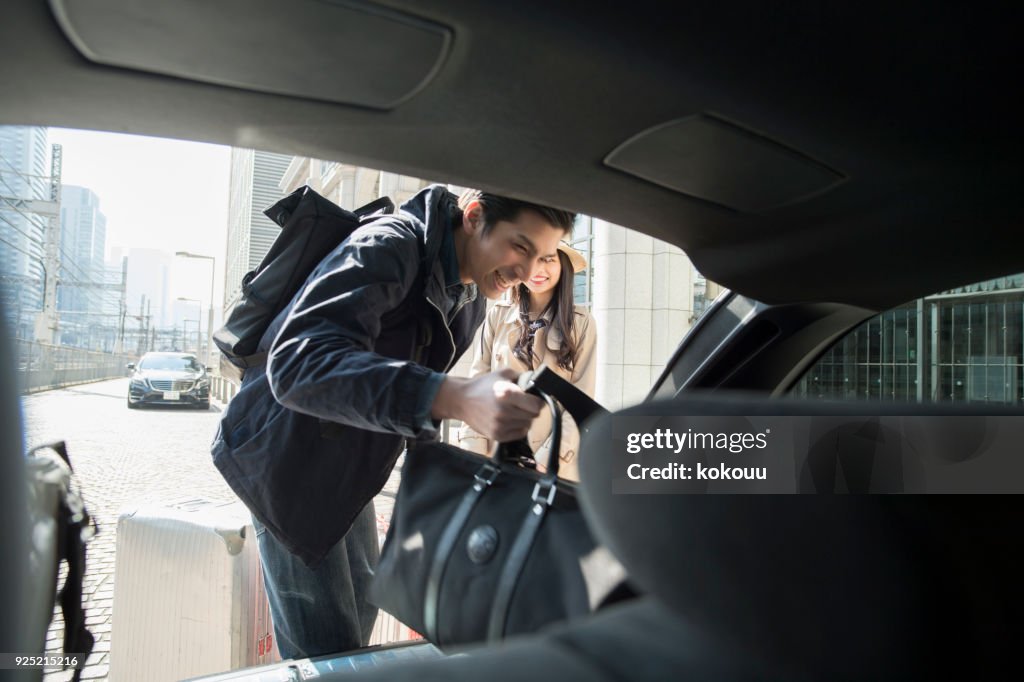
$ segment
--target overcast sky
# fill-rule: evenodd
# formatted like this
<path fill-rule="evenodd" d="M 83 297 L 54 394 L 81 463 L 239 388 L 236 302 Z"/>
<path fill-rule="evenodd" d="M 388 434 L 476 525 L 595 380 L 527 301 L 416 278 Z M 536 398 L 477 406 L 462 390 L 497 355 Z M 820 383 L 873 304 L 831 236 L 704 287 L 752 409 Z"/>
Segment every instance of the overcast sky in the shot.
<path fill-rule="evenodd" d="M 172 255 L 178 250 L 216 257 L 215 300 L 220 300 L 223 283 L 229 179 L 230 147 L 120 134 L 49 128 L 49 142 L 63 146 L 62 183 L 89 188 L 99 197 L 101 211 L 107 218 L 106 245 L 108 258 L 113 247 L 159 249 Z M 209 299 L 210 265 L 208 260 L 175 258 L 170 281 L 171 298 L 182 297 Z"/>

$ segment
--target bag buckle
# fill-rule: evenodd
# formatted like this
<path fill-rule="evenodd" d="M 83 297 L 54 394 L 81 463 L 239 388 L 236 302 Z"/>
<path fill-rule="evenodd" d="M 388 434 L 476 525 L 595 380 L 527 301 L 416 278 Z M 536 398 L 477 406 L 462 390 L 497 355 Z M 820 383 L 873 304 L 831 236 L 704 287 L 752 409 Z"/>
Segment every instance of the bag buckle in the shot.
<path fill-rule="evenodd" d="M 555 478 L 541 480 L 537 482 L 532 494 L 532 501 L 539 503 L 543 503 L 547 506 L 551 506 L 557 489 Z M 542 486 L 547 489 L 546 500 L 544 497 Z M 535 513 L 537 513 L 537 508 L 535 507 Z"/>
<path fill-rule="evenodd" d="M 473 489 L 479 491 L 491 485 L 497 477 L 500 472 L 499 468 L 488 462 L 474 475 L 474 481 Z"/>

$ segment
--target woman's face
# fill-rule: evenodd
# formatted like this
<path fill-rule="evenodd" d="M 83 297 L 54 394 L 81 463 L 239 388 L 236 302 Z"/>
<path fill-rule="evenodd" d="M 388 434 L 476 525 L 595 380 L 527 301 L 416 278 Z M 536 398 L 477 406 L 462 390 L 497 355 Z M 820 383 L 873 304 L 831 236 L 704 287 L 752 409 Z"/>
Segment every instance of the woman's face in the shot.
<path fill-rule="evenodd" d="M 539 257 L 531 276 L 524 283 L 527 288 L 531 293 L 538 294 L 546 293 L 551 290 L 558 284 L 561 273 L 561 266 L 560 259 L 557 252 L 554 254 Z"/>

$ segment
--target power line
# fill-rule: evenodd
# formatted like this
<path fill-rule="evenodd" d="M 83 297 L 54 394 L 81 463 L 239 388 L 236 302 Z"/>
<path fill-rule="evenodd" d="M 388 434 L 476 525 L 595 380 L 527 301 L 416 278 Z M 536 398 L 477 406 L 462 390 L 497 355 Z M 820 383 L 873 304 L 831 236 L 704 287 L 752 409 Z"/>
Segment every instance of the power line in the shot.
<path fill-rule="evenodd" d="M 11 198 L 0 195 L 0 199 L 7 203 L 11 208 L 7 210 L 13 210 L 20 214 L 34 226 L 44 232 L 46 229 L 46 225 L 41 225 L 32 221 L 33 216 L 39 215 L 32 212 L 26 212 Z M 16 201 L 25 201 L 20 199 Z"/>
<path fill-rule="evenodd" d="M 74 274 L 86 280 L 93 281 L 90 273 L 85 271 L 85 267 L 76 260 L 61 243 L 57 248 L 64 257 L 61 261 L 61 267 L 74 270 Z M 34 226 L 45 232 L 46 228 L 32 221 L 33 214 L 25 212 L 15 203 L 6 197 L 0 196 L 0 200 L 6 202 L 13 210 L 21 215 Z M 97 298 L 97 292 L 88 290 L 83 295 L 89 297 L 87 303 L 102 306 L 110 302 Z M 15 225 L 5 218 L 4 221 L 28 240 L 38 244 L 31 236 L 23 232 Z"/>
<path fill-rule="evenodd" d="M 0 241 L 9 246 L 13 249 L 31 257 L 39 258 L 39 256 L 30 253 L 11 243 L 0 237 Z"/>
<path fill-rule="evenodd" d="M 61 316 L 63 330 L 75 334 L 93 334 L 96 329 L 116 332 L 120 324 L 105 325 L 86 318 L 113 318 L 117 320 L 123 316 L 123 282 L 109 282 L 104 265 L 92 258 L 92 248 L 88 254 L 77 254 L 89 245 L 81 244 L 77 231 L 65 232 L 63 239 L 52 229 L 61 223 L 59 193 L 54 194 L 53 189 L 59 180 L 59 147 L 53 144 L 52 169 L 50 176 L 23 172 L 0 154 L 0 163 L 11 171 L 0 170 L 0 185 L 10 196 L 0 195 L 0 221 L 10 229 L 10 234 L 0 237 L 0 243 L 38 262 L 43 272 L 43 312 L 50 311 L 52 329 L 56 330 L 56 316 Z M 59 290 L 61 299 L 83 309 L 56 310 Z M 18 291 L 29 281 L 37 289 L 39 280 L 19 277 Z M 24 246 L 12 243 L 15 233 L 24 239 Z M 78 255 L 84 255 L 86 262 L 80 262 Z M 104 313 L 116 307 L 118 312 Z M 15 178 L 8 177 L 13 172 Z"/>
<path fill-rule="evenodd" d="M 14 223 L 9 220 L 4 216 L 3 211 L 0 211 L 0 219 L 7 223 L 15 231 L 21 236 L 28 240 L 30 244 L 33 244 L 41 248 L 43 246 L 28 233 L 23 231 Z M 42 259 L 42 253 L 38 256 Z"/>
<path fill-rule="evenodd" d="M 49 180 L 51 176 L 49 175 L 41 175 L 25 172 L 14 166 L 4 155 L 0 154 L 0 160 L 4 163 L 17 175 L 21 177 L 36 178 L 36 179 Z M 4 171 L 0 171 L 1 174 Z"/>
<path fill-rule="evenodd" d="M 61 244 L 58 248 L 63 257 L 60 264 L 62 268 L 67 268 L 69 271 L 73 270 L 76 275 L 92 282 L 94 281 L 83 265 L 64 248 Z M 0 213 L 0 219 L 32 243 L 38 245 L 37 241 L 30 235 L 24 232 L 14 223 L 9 220 Z M 13 210 L 25 217 L 33 225 L 39 227 L 36 223 L 32 223 L 30 219 L 30 214 L 24 212 L 5 197 L 0 196 L 0 200 L 7 202 Z M 104 304 L 109 302 L 96 298 L 98 292 L 86 290 L 85 295 L 90 297 L 90 303 Z M 30 254 L 17 248 L 22 253 L 41 259 L 43 254 Z M 57 280 L 59 284 L 65 284 L 61 280 Z"/>

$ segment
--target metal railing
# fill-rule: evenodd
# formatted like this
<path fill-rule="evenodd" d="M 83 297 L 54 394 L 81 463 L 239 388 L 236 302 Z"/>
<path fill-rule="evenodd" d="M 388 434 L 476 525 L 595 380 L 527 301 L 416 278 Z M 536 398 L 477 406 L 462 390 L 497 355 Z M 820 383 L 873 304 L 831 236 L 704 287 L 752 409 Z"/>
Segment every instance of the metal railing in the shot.
<path fill-rule="evenodd" d="M 126 364 L 134 360 L 134 356 L 123 354 L 115 354 L 92 351 L 66 346 L 51 345 L 29 340 L 17 340 L 16 350 L 21 393 L 25 394 L 77 384 L 127 376 Z"/>
<path fill-rule="evenodd" d="M 223 403 L 228 403 L 234 396 L 237 393 L 238 385 L 224 377 L 218 374 L 211 377 L 211 396 Z"/>

